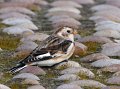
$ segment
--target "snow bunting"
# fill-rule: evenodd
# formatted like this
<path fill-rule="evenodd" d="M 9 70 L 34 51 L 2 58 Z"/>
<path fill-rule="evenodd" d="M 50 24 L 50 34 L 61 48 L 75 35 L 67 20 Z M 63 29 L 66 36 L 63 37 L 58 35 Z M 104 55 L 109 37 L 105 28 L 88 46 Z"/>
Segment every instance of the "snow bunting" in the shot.
<path fill-rule="evenodd" d="M 77 32 L 76 30 L 69 27 L 63 27 L 59 29 L 50 36 L 45 40 L 36 48 L 31 52 L 31 54 L 24 59 L 20 61 L 17 65 L 17 66 L 14 67 L 9 70 L 13 73 L 17 72 L 21 70 L 29 65 L 33 65 L 46 66 L 52 66 L 59 63 L 69 59 L 72 55 L 73 53 L 75 48 L 74 43 L 74 34 L 78 33 Z"/>

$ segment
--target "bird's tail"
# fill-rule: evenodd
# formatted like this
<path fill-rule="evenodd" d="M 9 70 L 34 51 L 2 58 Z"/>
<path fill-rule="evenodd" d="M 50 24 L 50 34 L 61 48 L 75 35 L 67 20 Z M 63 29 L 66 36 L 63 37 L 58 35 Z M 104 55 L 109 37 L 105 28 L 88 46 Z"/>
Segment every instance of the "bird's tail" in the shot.
<path fill-rule="evenodd" d="M 12 73 L 15 73 L 25 68 L 26 66 L 27 68 L 27 65 L 20 63 L 22 64 L 19 64 L 16 66 L 10 69 L 11 74 Z"/>

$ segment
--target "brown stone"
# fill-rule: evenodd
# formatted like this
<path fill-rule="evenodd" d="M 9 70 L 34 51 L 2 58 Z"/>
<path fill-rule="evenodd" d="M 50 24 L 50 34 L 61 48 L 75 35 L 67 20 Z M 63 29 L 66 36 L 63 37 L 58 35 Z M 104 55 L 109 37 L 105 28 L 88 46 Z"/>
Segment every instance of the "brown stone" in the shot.
<path fill-rule="evenodd" d="M 29 66 L 20 71 L 22 73 L 31 73 L 37 75 L 45 75 L 46 73 L 44 70 L 37 66 Z"/>
<path fill-rule="evenodd" d="M 106 68 L 100 69 L 103 71 L 112 72 L 116 72 L 120 71 L 120 64 L 113 64 L 113 65 L 105 67 Z"/>
<path fill-rule="evenodd" d="M 73 55 L 76 56 L 80 56 L 86 54 L 87 48 L 86 46 L 81 43 L 77 42 L 75 42 L 75 50 Z"/>

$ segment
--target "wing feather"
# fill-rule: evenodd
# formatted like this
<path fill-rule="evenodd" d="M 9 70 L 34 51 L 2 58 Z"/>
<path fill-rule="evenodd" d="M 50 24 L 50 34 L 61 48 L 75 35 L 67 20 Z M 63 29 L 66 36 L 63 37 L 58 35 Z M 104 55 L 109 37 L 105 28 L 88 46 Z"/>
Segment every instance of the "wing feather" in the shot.
<path fill-rule="evenodd" d="M 48 60 L 54 57 L 57 57 L 62 55 L 66 53 L 67 49 L 70 45 L 72 42 L 73 41 L 65 40 L 64 40 L 58 37 L 54 36 L 51 37 L 47 39 L 42 43 L 46 43 L 47 45 L 44 44 L 44 46 L 39 45 L 34 51 L 33 49 L 33 52 L 27 57 L 23 60 L 18 63 L 24 63 L 25 64 L 38 61 Z M 53 39 L 54 37 L 54 41 Z"/>

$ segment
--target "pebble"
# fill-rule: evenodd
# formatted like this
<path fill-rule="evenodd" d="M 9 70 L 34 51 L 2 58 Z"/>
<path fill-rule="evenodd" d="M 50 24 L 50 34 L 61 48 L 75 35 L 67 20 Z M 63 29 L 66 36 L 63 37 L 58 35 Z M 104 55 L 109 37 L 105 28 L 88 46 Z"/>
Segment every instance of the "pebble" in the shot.
<path fill-rule="evenodd" d="M 13 57 L 17 57 L 21 58 L 22 56 L 22 58 L 27 56 L 31 54 L 30 53 L 33 51 L 31 50 L 32 51 L 28 50 L 24 50 L 24 51 L 15 52 L 13 55 Z"/>
<path fill-rule="evenodd" d="M 114 64 L 120 64 L 120 60 L 118 59 L 100 59 L 102 60 L 98 60 L 90 64 L 94 67 L 103 67 L 110 66 Z"/>
<path fill-rule="evenodd" d="M 0 9 L 0 12 L 1 14 L 14 12 L 20 12 L 21 13 L 30 15 L 35 16 L 36 14 L 32 11 L 29 9 L 22 7 L 16 6 L 18 7 L 5 7 Z"/>
<path fill-rule="evenodd" d="M 101 69 L 102 71 L 109 72 L 116 72 L 120 71 L 120 64 L 115 64 L 111 65 Z"/>
<path fill-rule="evenodd" d="M 99 15 L 97 16 L 101 15 L 99 16 L 104 16 L 104 14 L 107 14 L 109 17 L 109 14 L 113 15 L 117 17 L 120 17 L 120 11 L 119 13 L 120 10 L 120 9 L 116 9 L 114 10 L 108 10 L 96 12 L 95 11 L 94 15 Z M 117 11 L 118 13 L 114 13 Z"/>
<path fill-rule="evenodd" d="M 96 15 L 89 18 L 89 19 L 94 21 L 97 22 L 109 20 L 117 22 L 120 22 L 120 17 L 114 16 L 116 15 L 108 14 L 110 15 L 106 14 L 102 14 L 100 15 Z"/>
<path fill-rule="evenodd" d="M 23 3 L 27 3 L 30 4 L 28 3 L 34 4 L 45 5 L 45 6 L 48 5 L 48 4 L 49 3 L 44 0 L 24 0 L 26 1 L 22 0 L 11 0 L 11 2 L 13 2 Z"/>
<path fill-rule="evenodd" d="M 0 0 L 0 2 L 4 2 L 4 0 Z"/>
<path fill-rule="evenodd" d="M 22 33 L 21 36 L 22 38 L 23 36 L 23 38 L 28 36 L 31 35 L 35 34 L 36 33 L 32 33 L 30 32 L 26 31 Z"/>
<path fill-rule="evenodd" d="M 77 25 L 80 26 L 81 24 L 81 23 L 73 18 L 65 18 L 57 20 L 56 20 L 51 23 L 55 24 L 59 24 L 61 22 L 67 22 L 71 21 L 72 23 Z"/>
<path fill-rule="evenodd" d="M 29 20 L 33 19 L 29 16 L 25 14 L 23 14 L 19 12 L 13 12 L 9 13 L 10 12 L 6 13 L 0 15 L 0 19 L 5 19 L 12 18 L 16 17 L 14 18 L 25 18 Z"/>
<path fill-rule="evenodd" d="M 72 18 L 68 18 L 70 19 L 63 19 L 53 22 L 52 21 L 52 26 L 57 29 L 57 28 L 61 27 L 66 26 L 76 29 L 78 29 L 81 24 L 80 22 Z"/>
<path fill-rule="evenodd" d="M 52 12 L 61 11 L 67 11 L 72 12 L 78 14 L 82 13 L 80 12 L 81 11 L 77 9 L 77 8 L 65 6 L 63 7 L 55 7 L 48 10 L 48 12 Z"/>
<path fill-rule="evenodd" d="M 43 86 L 39 85 L 33 85 L 35 86 L 31 86 L 26 89 L 45 89 Z"/>
<path fill-rule="evenodd" d="M 33 22 L 32 21 L 25 18 L 18 18 L 14 17 L 12 18 L 13 17 L 5 19 L 0 23 L 2 23 L 8 25 L 17 25 L 21 24 L 28 23 L 32 24 Z"/>
<path fill-rule="evenodd" d="M 116 22 L 112 21 L 111 22 L 109 21 L 103 21 L 99 24 L 101 25 L 98 25 L 95 29 L 96 31 L 105 30 L 103 31 L 108 30 L 112 30 L 119 31 L 120 33 L 120 29 L 118 28 L 120 28 L 120 24 Z M 103 23 L 102 24 L 102 22 L 103 22 Z"/>
<path fill-rule="evenodd" d="M 116 38 L 120 38 L 120 32 L 116 31 L 117 30 L 108 29 L 106 30 L 102 30 L 98 31 L 92 35 L 96 36 L 109 37 Z"/>
<path fill-rule="evenodd" d="M 23 84 L 29 85 L 27 84 L 32 85 L 36 85 L 40 84 L 37 80 L 31 79 L 24 79 L 26 80 L 22 81 L 22 85 Z"/>
<path fill-rule="evenodd" d="M 104 21 L 109 21 L 109 18 L 108 18 L 101 16 L 93 16 L 89 18 L 89 20 L 93 20 L 96 24 L 97 23 Z"/>
<path fill-rule="evenodd" d="M 95 24 L 95 26 L 108 26 L 109 24 L 112 25 L 117 25 L 115 26 L 120 25 L 119 23 L 113 21 L 107 20 L 109 21 L 102 21 Z"/>
<path fill-rule="evenodd" d="M 113 15 L 112 14 L 108 15 L 106 14 L 107 15 L 102 15 L 112 21 L 118 22 L 119 24 L 120 20 L 120 17 Z"/>
<path fill-rule="evenodd" d="M 59 86 L 58 85 L 57 89 L 83 89 L 81 87 L 77 85 L 68 84 L 64 84 Z"/>
<path fill-rule="evenodd" d="M 0 89 L 12 89 L 6 86 L 7 85 L 0 84 Z"/>
<path fill-rule="evenodd" d="M 50 4 L 45 0 L 38 0 L 40 1 L 36 0 L 36 2 L 34 3 L 41 5 L 42 6 L 46 6 Z M 28 0 L 28 1 L 29 1 L 30 0 Z"/>
<path fill-rule="evenodd" d="M 58 23 L 52 24 L 53 28 L 55 29 L 66 26 L 76 29 L 78 29 L 80 26 L 75 23 L 77 22 L 72 22 L 72 19 L 71 21 L 67 20 L 62 21 L 61 22 L 59 21 Z M 81 24 L 80 23 L 80 25 L 81 25 Z"/>
<path fill-rule="evenodd" d="M 60 74 L 75 74 L 80 75 L 78 74 L 88 76 L 90 78 L 94 78 L 95 76 L 93 72 L 92 72 L 88 69 L 81 67 L 70 67 L 72 68 L 68 68 L 61 71 Z"/>
<path fill-rule="evenodd" d="M 26 41 L 15 49 L 17 50 L 15 51 L 23 51 L 30 50 L 30 51 L 35 49 L 38 45 L 34 42 L 30 41 Z"/>
<path fill-rule="evenodd" d="M 73 12 L 67 11 L 56 11 L 54 12 L 50 12 L 45 15 L 45 17 L 49 18 L 53 16 L 68 15 L 66 16 L 68 16 L 72 18 L 74 18 L 78 20 L 82 18 L 82 16 Z"/>
<path fill-rule="evenodd" d="M 20 27 L 21 27 L 33 30 L 38 30 L 38 27 L 33 23 L 22 23 L 15 26 Z"/>
<path fill-rule="evenodd" d="M 42 41 L 49 37 L 49 35 L 42 33 L 34 33 L 36 34 L 24 35 L 24 37 L 19 41 L 24 42 L 25 40 L 38 41 Z"/>
<path fill-rule="evenodd" d="M 102 51 L 100 52 L 108 56 L 120 56 L 120 44 L 118 43 L 107 43 L 102 46 Z"/>
<path fill-rule="evenodd" d="M 73 74 L 66 74 L 62 75 L 57 77 L 59 78 L 55 78 L 55 80 L 60 81 L 67 81 L 65 80 L 69 81 L 73 81 L 78 80 L 81 78 L 77 75 Z"/>
<path fill-rule="evenodd" d="M 24 32 L 27 31 L 33 33 L 34 33 L 32 30 L 24 28 L 21 28 L 16 26 L 12 26 L 10 27 L 5 28 L 4 27 L 3 32 L 5 32 L 9 34 L 20 35 Z"/>
<path fill-rule="evenodd" d="M 75 42 L 75 50 L 73 54 L 73 55 L 77 57 L 85 54 L 86 53 L 88 48 L 86 48 L 88 47 L 83 44 L 78 42 Z"/>
<path fill-rule="evenodd" d="M 100 11 L 109 10 L 120 9 L 117 7 L 112 5 L 106 4 L 102 4 L 94 6 L 90 9 L 93 11 Z"/>
<path fill-rule="evenodd" d="M 77 35 L 74 35 L 74 40 L 75 38 L 76 42 L 80 39 L 81 39 L 81 36 L 79 34 L 75 34 Z"/>
<path fill-rule="evenodd" d="M 76 2 L 80 4 L 94 4 L 96 2 L 93 0 L 73 0 Z"/>
<path fill-rule="evenodd" d="M 74 1 L 55 1 L 49 5 L 56 7 L 68 6 L 78 8 L 82 8 L 82 5 L 79 4 Z M 67 2 L 67 6 L 66 4 Z"/>
<path fill-rule="evenodd" d="M 13 77 L 13 79 L 31 79 L 36 80 L 40 80 L 39 77 L 36 76 L 36 75 L 29 73 L 22 73 L 20 74 L 19 74 Z"/>
<path fill-rule="evenodd" d="M 120 40 L 118 39 L 119 40 L 115 39 L 114 38 L 114 42 L 119 43 L 120 43 Z"/>
<path fill-rule="evenodd" d="M 120 86 L 108 86 L 103 88 L 101 89 L 120 89 Z"/>
<path fill-rule="evenodd" d="M 70 16 L 66 15 L 58 15 L 56 16 L 57 15 L 50 17 L 48 20 L 52 22 L 54 22 L 61 19 L 64 19 L 69 18 L 67 19 L 72 18 Z"/>
<path fill-rule="evenodd" d="M 112 42 L 109 38 L 105 37 L 97 36 L 88 36 L 84 37 L 78 40 L 78 42 L 83 42 L 81 43 L 87 42 L 91 42 L 104 43 L 112 43 Z"/>
<path fill-rule="evenodd" d="M 9 10 L 9 7 L 15 8 L 20 7 L 29 8 L 34 7 L 36 6 L 30 3 L 26 3 L 14 2 L 3 2 L 5 3 L 0 3 L 0 8 L 8 8 Z M 21 10 L 22 10 L 22 9 L 21 8 Z"/>
<path fill-rule="evenodd" d="M 120 71 L 117 72 L 112 75 L 112 77 L 120 76 Z"/>
<path fill-rule="evenodd" d="M 3 73 L 1 71 L 0 74 L 0 80 L 3 76 Z"/>
<path fill-rule="evenodd" d="M 73 61 L 69 61 L 67 62 L 63 62 L 55 66 L 57 67 L 54 68 L 59 69 L 63 69 L 71 67 L 81 67 L 81 65 L 77 62 Z"/>
<path fill-rule="evenodd" d="M 118 0 L 112 1 L 114 0 L 106 0 L 106 3 L 114 6 L 120 7 L 120 1 Z"/>
<path fill-rule="evenodd" d="M 111 14 L 110 15 L 106 14 L 101 14 L 103 15 L 94 16 L 91 18 L 89 19 L 93 19 L 96 23 L 101 21 L 105 21 L 109 20 L 114 21 L 119 23 L 120 21 L 120 17 L 115 16 Z"/>
<path fill-rule="evenodd" d="M 92 62 L 103 59 L 109 59 L 107 60 L 111 59 L 107 56 L 101 53 L 95 53 L 93 54 L 85 56 L 87 57 L 80 58 L 80 61 L 83 62 Z"/>
<path fill-rule="evenodd" d="M 93 80 L 77 80 L 79 81 L 74 81 L 69 84 L 75 84 L 82 87 L 86 87 L 85 86 L 93 88 L 93 87 L 96 88 L 103 88 L 107 86 L 97 81 Z"/>
<path fill-rule="evenodd" d="M 1 47 L 0 50 L 1 53 L 3 51 Z"/>
<path fill-rule="evenodd" d="M 118 84 L 119 86 L 120 82 L 120 76 L 115 76 L 117 77 L 112 77 L 108 79 L 107 78 L 107 83 L 110 84 Z"/>
<path fill-rule="evenodd" d="M 29 66 L 20 71 L 20 73 L 31 73 L 37 75 L 45 75 L 46 73 L 44 70 L 37 66 Z"/>

